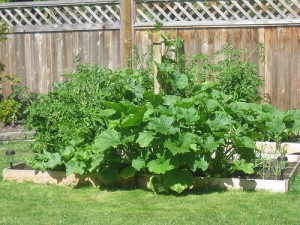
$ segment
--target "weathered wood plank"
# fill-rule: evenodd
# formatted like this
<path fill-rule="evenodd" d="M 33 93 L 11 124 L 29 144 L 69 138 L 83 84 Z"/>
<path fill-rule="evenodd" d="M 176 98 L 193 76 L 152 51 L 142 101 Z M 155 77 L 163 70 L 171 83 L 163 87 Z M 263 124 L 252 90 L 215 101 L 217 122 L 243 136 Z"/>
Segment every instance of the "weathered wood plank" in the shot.
<path fill-rule="evenodd" d="M 120 45 L 121 55 L 121 60 L 120 60 L 122 67 L 126 67 L 127 65 L 127 61 L 132 59 L 132 31 L 133 27 L 131 22 L 133 18 L 131 18 L 132 14 L 133 7 L 133 3 L 132 0 L 125 0 L 121 1 L 121 20 L 120 37 L 120 41 L 121 47 Z"/>

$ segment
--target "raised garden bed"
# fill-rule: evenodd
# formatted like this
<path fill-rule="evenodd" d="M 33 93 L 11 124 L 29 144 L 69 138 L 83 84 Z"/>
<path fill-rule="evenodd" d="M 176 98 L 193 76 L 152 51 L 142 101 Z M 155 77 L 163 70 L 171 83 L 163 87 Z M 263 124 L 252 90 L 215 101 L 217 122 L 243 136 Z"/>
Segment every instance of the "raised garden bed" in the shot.
<path fill-rule="evenodd" d="M 283 179 L 275 179 L 271 180 L 267 178 L 266 179 L 246 178 L 241 177 L 223 178 L 217 178 L 213 177 L 209 178 L 205 177 L 195 177 L 193 187 L 192 185 L 191 190 L 211 189 L 223 189 L 230 190 L 234 189 L 249 190 L 263 190 L 273 192 L 287 192 L 292 182 L 300 167 L 300 161 L 295 161 L 295 157 L 289 155 L 289 165 L 284 171 Z M 91 185 L 97 187 L 106 185 L 105 181 L 101 175 L 94 173 L 95 174 L 78 175 L 72 174 L 67 177 L 65 172 L 55 171 L 46 171 L 44 172 L 28 168 L 25 163 L 21 163 L 10 169 L 6 167 L 3 171 L 3 179 L 7 181 L 13 181 L 22 182 L 27 181 L 40 184 L 70 185 L 74 186 L 79 185 Z M 142 175 L 140 174 L 133 178 L 127 180 L 121 179 L 114 181 L 113 185 L 122 188 L 130 188 L 137 187 L 147 189 L 150 187 L 149 180 L 150 175 Z"/>
<path fill-rule="evenodd" d="M 33 131 L 29 132 L 24 131 L 24 127 L 20 124 L 9 125 L 5 125 L 2 123 L 0 123 L 0 141 L 6 141 L 25 140 L 32 140 L 34 135 L 34 133 Z"/>
<path fill-rule="evenodd" d="M 38 184 L 51 184 L 63 186 L 68 185 L 72 186 L 83 185 L 90 185 L 96 187 L 105 185 L 105 181 L 103 177 L 99 174 L 93 173 L 92 174 L 78 175 L 72 174 L 66 177 L 66 172 L 60 171 L 41 171 L 33 169 L 29 167 L 24 163 L 20 163 L 12 168 L 5 168 L 3 171 L 3 179 L 9 181 L 24 182 L 29 181 L 27 182 L 32 182 Z M 135 179 L 129 179 L 125 180 L 120 178 L 114 181 L 113 185 L 123 188 L 135 187 Z"/>
<path fill-rule="evenodd" d="M 274 142 L 256 142 L 256 144 L 257 148 L 261 150 L 265 153 L 275 153 L 276 151 L 276 143 Z M 282 144 L 281 142 L 281 147 L 285 149 L 287 152 L 287 154 L 294 154 L 299 153 L 300 155 L 300 143 L 290 142 L 283 142 Z"/>

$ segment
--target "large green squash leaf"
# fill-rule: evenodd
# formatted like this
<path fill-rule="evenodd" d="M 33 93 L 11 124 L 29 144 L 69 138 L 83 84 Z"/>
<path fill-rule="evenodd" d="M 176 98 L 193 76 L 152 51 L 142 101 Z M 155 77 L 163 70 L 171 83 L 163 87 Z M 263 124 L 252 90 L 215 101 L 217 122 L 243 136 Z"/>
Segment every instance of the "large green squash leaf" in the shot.
<path fill-rule="evenodd" d="M 192 185 L 193 181 L 193 175 L 187 170 L 181 170 L 179 171 L 173 170 L 168 172 L 162 177 L 164 178 L 163 180 L 164 184 L 172 190 L 178 193 L 181 193 L 186 189 Z"/>
<path fill-rule="evenodd" d="M 101 152 L 102 152 L 110 148 L 111 147 L 117 147 L 121 142 L 120 137 L 118 132 L 114 130 L 106 130 L 108 131 L 103 131 L 95 140 L 94 146 Z"/>
<path fill-rule="evenodd" d="M 161 159 L 158 159 L 150 161 L 147 165 L 149 172 L 156 174 L 164 174 L 168 171 L 174 169 L 174 165 L 170 164 L 170 159 L 164 161 Z"/>
<path fill-rule="evenodd" d="M 146 130 L 139 134 L 138 140 L 137 138 L 137 143 L 138 143 L 140 147 L 148 147 L 154 138 L 155 137 L 155 133 L 154 132 Z"/>
<path fill-rule="evenodd" d="M 77 160 L 73 159 L 65 164 L 66 166 L 66 174 L 67 176 L 74 173 L 75 174 L 83 174 L 85 171 L 85 165 L 84 163 L 80 161 L 75 161 Z"/>
<path fill-rule="evenodd" d="M 91 162 L 91 166 L 89 170 L 91 172 L 92 172 L 100 168 L 100 165 L 104 159 L 104 155 L 103 154 L 99 154 L 93 157 L 94 159 L 92 163 Z"/>
<path fill-rule="evenodd" d="M 204 146 L 208 151 L 212 152 L 216 150 L 217 150 L 218 146 L 219 148 L 219 144 L 216 140 L 215 142 L 215 138 L 212 136 L 208 136 L 204 141 Z"/>
<path fill-rule="evenodd" d="M 45 151 L 44 156 L 48 158 L 48 160 L 45 164 L 46 167 L 49 168 L 54 169 L 54 168 L 62 163 L 61 158 L 61 156 L 57 153 L 52 153 L 46 152 Z"/>
<path fill-rule="evenodd" d="M 206 109 L 207 107 L 208 111 L 212 111 L 217 109 L 221 109 L 223 108 L 222 106 L 217 100 L 213 99 L 205 99 Z"/>
<path fill-rule="evenodd" d="M 141 158 L 136 158 L 138 159 L 133 159 L 132 162 L 132 167 L 136 169 L 138 171 L 140 171 L 145 165 L 145 160 Z"/>
<path fill-rule="evenodd" d="M 160 95 L 154 94 L 153 91 L 148 91 L 150 92 L 145 92 L 144 94 L 144 98 L 148 100 L 151 103 L 154 108 L 156 108 L 164 102 L 163 97 Z"/>
<path fill-rule="evenodd" d="M 185 123 L 191 124 L 199 120 L 200 117 L 197 110 L 195 108 L 191 107 L 187 109 L 183 108 L 178 108 L 178 117 L 179 119 L 183 119 L 187 122 Z"/>
<path fill-rule="evenodd" d="M 164 147 L 170 150 L 170 152 L 174 155 L 182 153 L 185 153 L 190 151 L 190 145 L 196 142 L 196 135 L 192 133 L 186 133 L 182 135 L 180 135 L 179 140 L 169 138 L 164 144 Z"/>
<path fill-rule="evenodd" d="M 248 137 L 242 136 L 243 137 L 234 136 L 236 137 L 232 137 L 232 139 L 234 147 L 241 148 L 255 149 L 256 147 L 255 143 L 254 143 L 253 139 L 252 139 Z"/>
<path fill-rule="evenodd" d="M 126 117 L 123 121 L 121 125 L 121 127 L 128 127 L 139 126 L 143 121 L 143 117 L 146 110 L 145 109 L 142 109 L 138 110 L 135 114 L 131 114 Z"/>
<path fill-rule="evenodd" d="M 173 72 L 175 80 L 175 85 L 176 83 L 177 88 L 181 90 L 187 87 L 188 85 L 188 77 L 184 74 L 183 74 L 178 71 L 175 71 Z"/>
<path fill-rule="evenodd" d="M 211 116 L 211 117 L 207 122 L 208 125 L 210 126 L 211 130 L 216 131 L 226 129 L 230 128 L 229 127 L 233 122 L 233 121 L 230 116 L 222 112 L 216 112 L 216 113 Z"/>
<path fill-rule="evenodd" d="M 164 115 L 160 116 L 162 117 L 156 118 L 152 118 L 148 125 L 147 126 L 148 129 L 151 130 L 155 131 L 159 133 L 168 135 L 169 134 L 174 134 L 178 132 L 179 132 L 179 128 L 175 127 L 172 126 L 174 122 L 175 121 L 173 117 L 168 117 Z"/>
<path fill-rule="evenodd" d="M 254 172 L 254 168 L 253 170 L 254 164 L 252 163 L 246 163 L 244 159 L 240 159 L 242 160 L 235 159 L 234 161 L 233 159 L 233 167 L 232 165 L 231 170 L 236 171 L 242 171 L 247 174 L 253 174 Z"/>
<path fill-rule="evenodd" d="M 207 170 L 209 165 L 207 161 L 206 161 L 204 157 L 203 157 L 199 160 L 194 159 L 196 160 L 193 163 L 191 170 L 195 172 L 198 169 L 202 169 L 200 170 L 205 171 Z"/>

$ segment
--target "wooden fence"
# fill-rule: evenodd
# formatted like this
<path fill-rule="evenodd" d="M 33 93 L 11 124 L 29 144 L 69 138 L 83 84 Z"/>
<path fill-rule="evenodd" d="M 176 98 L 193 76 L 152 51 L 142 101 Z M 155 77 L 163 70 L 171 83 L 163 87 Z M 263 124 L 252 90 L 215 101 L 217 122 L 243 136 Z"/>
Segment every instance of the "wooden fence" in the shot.
<path fill-rule="evenodd" d="M 247 48 L 251 50 L 259 43 L 263 43 L 265 47 L 265 63 L 259 62 L 257 54 L 253 56 L 252 60 L 259 64 L 259 71 L 266 83 L 263 93 L 271 103 L 281 109 L 300 108 L 300 0 L 252 0 L 244 1 L 240 0 L 200 1 L 176 1 L 102 0 L 68 1 L 58 1 L 44 2 L 0 4 L 0 19 L 8 25 L 13 31 L 6 42 L 0 44 L 0 58 L 7 66 L 5 73 L 14 74 L 21 79 L 21 84 L 36 92 L 46 92 L 50 90 L 52 81 L 63 81 L 62 73 L 66 69 L 72 70 L 75 64 L 74 59 L 81 59 L 82 63 L 99 64 L 113 68 L 119 68 L 126 65 L 126 60 L 132 56 L 132 46 L 136 45 L 141 54 L 147 54 L 153 41 L 148 31 L 158 21 L 164 23 L 164 32 L 183 37 L 185 45 L 185 52 L 189 55 L 200 53 L 211 54 L 219 49 L 224 44 L 230 42 L 237 48 Z M 9 94 L 9 85 L 6 81 L 3 88 L 3 95 Z"/>

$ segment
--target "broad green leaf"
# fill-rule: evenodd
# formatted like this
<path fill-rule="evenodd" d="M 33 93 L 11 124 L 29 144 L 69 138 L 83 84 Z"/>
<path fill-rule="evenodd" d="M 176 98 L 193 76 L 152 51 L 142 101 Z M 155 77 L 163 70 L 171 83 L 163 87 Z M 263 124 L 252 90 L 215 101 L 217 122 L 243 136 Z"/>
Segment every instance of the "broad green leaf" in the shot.
<path fill-rule="evenodd" d="M 205 139 L 204 144 L 204 146 L 208 151 L 212 152 L 216 150 L 217 150 L 218 146 L 219 148 L 219 143 L 216 141 L 215 140 L 213 136 L 209 136 Z"/>
<path fill-rule="evenodd" d="M 182 153 L 185 153 L 190 151 L 190 146 L 196 142 L 196 138 L 195 134 L 191 133 L 185 133 L 179 137 L 179 140 L 174 140 L 169 138 L 164 144 L 164 147 L 170 150 L 170 152 L 174 155 Z"/>
<path fill-rule="evenodd" d="M 188 85 L 188 77 L 184 74 L 179 73 L 181 72 L 175 71 L 174 70 L 175 81 L 177 88 L 181 90 L 187 87 Z"/>
<path fill-rule="evenodd" d="M 57 153 L 50 153 L 46 152 L 49 154 L 45 155 L 46 157 L 47 155 L 48 161 L 45 163 L 47 167 L 52 169 L 61 164 L 62 163 L 61 160 L 61 156 Z"/>
<path fill-rule="evenodd" d="M 191 170 L 195 172 L 198 169 L 202 169 L 200 170 L 205 171 L 207 170 L 209 165 L 207 161 L 206 161 L 204 157 L 203 157 L 199 160 L 195 160 L 193 165 L 192 166 Z"/>
<path fill-rule="evenodd" d="M 168 172 L 162 177 L 164 178 L 163 180 L 164 184 L 172 190 L 178 193 L 182 193 L 182 192 L 193 184 L 193 175 L 187 170 L 182 170 L 178 171 L 174 170 L 169 172 Z"/>
<path fill-rule="evenodd" d="M 171 105 L 175 105 L 175 104 L 178 100 L 179 98 L 180 100 L 180 97 L 175 95 L 167 95 L 163 97 L 164 101 L 164 105 L 171 106 Z"/>
<path fill-rule="evenodd" d="M 144 166 L 145 168 L 145 163 L 144 159 L 140 158 L 136 158 L 138 159 L 133 159 L 132 162 L 132 167 L 136 169 L 138 171 L 140 171 Z"/>
<path fill-rule="evenodd" d="M 267 123 L 268 128 L 269 126 L 270 131 L 276 134 L 280 134 L 284 131 L 285 127 L 285 125 L 282 120 L 281 116 L 275 116 L 272 121 L 268 122 Z"/>
<path fill-rule="evenodd" d="M 94 155 L 94 159 L 92 163 L 91 164 L 91 168 L 90 166 L 89 172 L 94 172 L 95 170 L 100 168 L 100 164 L 101 164 L 104 158 L 104 155 L 103 154 L 99 154 L 95 156 Z"/>
<path fill-rule="evenodd" d="M 205 99 L 206 108 L 210 111 L 217 109 L 222 108 L 221 104 L 216 100 L 214 99 Z"/>
<path fill-rule="evenodd" d="M 121 102 L 109 102 L 105 103 L 110 109 L 116 111 L 114 112 L 123 113 L 124 115 L 128 115 L 136 113 L 140 108 L 139 106 L 135 105 L 135 104 L 128 101 L 123 101 Z"/>
<path fill-rule="evenodd" d="M 106 110 L 101 110 L 99 113 L 100 116 L 108 117 L 114 114 L 116 111 L 112 109 L 104 109 Z"/>
<path fill-rule="evenodd" d="M 145 148 L 143 147 L 148 147 L 154 138 L 155 137 L 155 133 L 150 131 L 149 131 L 146 130 L 141 133 L 139 133 L 139 138 L 138 136 L 137 143 L 140 145 L 138 146 Z"/>
<path fill-rule="evenodd" d="M 233 122 L 233 121 L 230 116 L 222 112 L 216 112 L 216 113 L 211 116 L 211 117 L 207 122 L 207 123 L 213 131 L 223 130 L 224 129 L 228 129 L 229 127 Z"/>
<path fill-rule="evenodd" d="M 83 162 L 77 161 L 74 159 L 72 159 L 72 160 L 68 162 L 64 165 L 66 165 L 66 174 L 67 176 L 74 173 L 75 174 L 83 174 L 85 171 L 85 164 Z"/>
<path fill-rule="evenodd" d="M 127 167 L 125 167 L 125 168 L 121 170 L 120 175 L 120 177 L 124 178 L 122 179 L 127 179 L 134 176 L 136 171 L 135 168 L 134 168 L 131 166 Z"/>
<path fill-rule="evenodd" d="M 173 69 L 171 65 L 166 62 L 167 63 L 161 63 L 155 62 L 155 64 L 157 67 L 158 71 L 163 77 L 168 76 L 171 72 L 172 74 Z"/>
<path fill-rule="evenodd" d="M 164 115 L 160 116 L 162 117 L 156 118 L 152 118 L 150 122 L 148 123 L 147 128 L 150 130 L 152 130 L 162 134 L 174 134 L 180 131 L 179 128 L 176 128 L 171 125 L 175 122 L 173 121 L 175 121 L 173 117 L 168 117 Z"/>
<path fill-rule="evenodd" d="M 149 172 L 156 174 L 164 174 L 168 171 L 174 169 L 174 166 L 170 164 L 170 159 L 164 161 L 162 160 L 156 159 L 158 160 L 153 160 L 148 163 L 147 165 Z"/>
<path fill-rule="evenodd" d="M 118 169 L 116 168 L 105 168 L 104 170 L 100 172 L 100 174 L 104 179 L 107 182 L 105 183 L 111 184 L 119 175 Z"/>
<path fill-rule="evenodd" d="M 254 143 L 253 139 L 244 136 L 240 137 L 234 136 L 236 137 L 232 137 L 233 143 L 234 146 L 238 148 L 244 148 L 255 149 L 256 147 L 255 143 Z"/>
<path fill-rule="evenodd" d="M 192 98 L 180 98 L 178 99 L 176 104 L 174 105 L 181 108 L 183 108 L 188 109 L 194 106 L 195 102 L 195 98 L 191 97 Z"/>
<path fill-rule="evenodd" d="M 113 130 L 109 130 L 107 131 L 103 131 L 96 139 L 94 145 L 100 152 L 102 152 L 106 150 L 111 147 L 116 147 L 121 143 L 120 139 L 119 134 L 117 131 Z"/>
<path fill-rule="evenodd" d="M 121 127 L 127 127 L 138 126 L 143 122 L 143 118 L 145 111 L 145 109 L 142 109 L 138 110 L 135 114 L 131 114 L 126 117 L 123 121 L 121 125 Z"/>
<path fill-rule="evenodd" d="M 152 105 L 150 103 L 146 103 L 148 109 L 146 110 L 143 117 L 143 121 L 149 121 L 152 116 L 152 114 L 156 112 Z"/>
<path fill-rule="evenodd" d="M 62 154 L 62 156 L 66 157 L 64 158 L 69 158 L 72 152 L 74 147 L 72 146 L 68 146 L 64 149 L 66 150 L 63 150 L 61 154 Z"/>
<path fill-rule="evenodd" d="M 161 95 L 157 95 L 152 92 L 154 91 L 148 91 L 150 92 L 145 92 L 144 94 L 144 98 L 148 100 L 151 103 L 154 108 L 156 108 L 160 105 L 163 104 L 164 101 L 162 96 Z"/>
<path fill-rule="evenodd" d="M 192 107 L 187 109 L 183 108 L 178 108 L 178 117 L 179 119 L 183 119 L 187 122 L 185 123 L 191 124 L 199 120 L 200 117 L 197 110 L 194 108 Z"/>
<path fill-rule="evenodd" d="M 242 171 L 247 174 L 253 174 L 254 172 L 254 168 L 253 170 L 254 164 L 252 163 L 246 163 L 244 159 L 238 160 L 239 159 L 235 159 L 234 161 L 233 159 L 233 168 L 232 166 L 231 170 L 236 171 Z"/>

